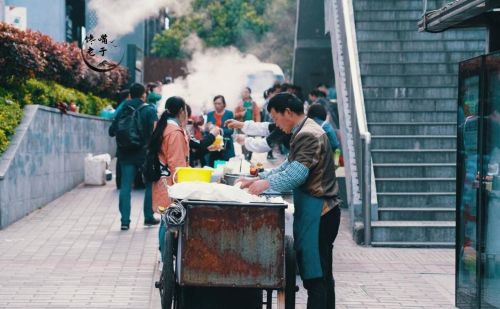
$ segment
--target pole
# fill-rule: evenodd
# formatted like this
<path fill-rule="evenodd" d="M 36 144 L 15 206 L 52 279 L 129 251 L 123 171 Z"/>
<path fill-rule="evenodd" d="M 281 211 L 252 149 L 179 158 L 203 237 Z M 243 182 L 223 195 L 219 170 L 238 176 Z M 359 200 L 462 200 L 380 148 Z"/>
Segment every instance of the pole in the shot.
<path fill-rule="evenodd" d="M 364 213 L 364 242 L 365 246 L 371 246 L 371 133 L 366 132 L 363 137 L 363 152 L 362 156 L 363 164 L 363 180 L 362 184 L 363 188 L 362 192 L 363 192 L 362 200 Z"/>

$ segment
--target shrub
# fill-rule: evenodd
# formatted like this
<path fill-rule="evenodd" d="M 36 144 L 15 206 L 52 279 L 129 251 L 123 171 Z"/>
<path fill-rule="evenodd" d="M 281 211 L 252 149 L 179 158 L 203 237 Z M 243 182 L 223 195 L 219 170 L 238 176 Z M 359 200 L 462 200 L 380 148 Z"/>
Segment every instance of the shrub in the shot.
<path fill-rule="evenodd" d="M 13 87 L 31 78 L 54 81 L 62 85 L 103 97 L 111 98 L 126 85 L 128 77 L 127 70 L 121 66 L 109 72 L 101 73 L 90 70 L 84 63 L 81 57 L 81 49 L 75 44 L 54 42 L 50 37 L 39 32 L 29 30 L 23 31 L 4 23 L 0 23 L 0 83 Z"/>
<path fill-rule="evenodd" d="M 108 99 L 104 99 L 91 94 L 86 94 L 75 89 L 65 87 L 52 81 L 44 81 L 33 79 L 27 79 L 23 84 L 10 85 L 8 89 L 0 87 L 0 154 L 4 152 L 7 148 L 9 139 L 15 131 L 15 129 L 22 117 L 22 108 L 28 104 L 38 104 L 53 107 L 59 102 L 64 102 L 68 104 L 74 101 L 79 108 L 79 112 L 84 114 L 97 115 L 102 109 L 108 105 L 112 105 L 112 101 Z"/>
<path fill-rule="evenodd" d="M 4 152 L 7 148 L 9 142 L 9 138 L 14 134 L 16 128 L 22 117 L 22 111 L 19 105 L 15 102 L 10 99 L 0 97 L 0 154 Z"/>

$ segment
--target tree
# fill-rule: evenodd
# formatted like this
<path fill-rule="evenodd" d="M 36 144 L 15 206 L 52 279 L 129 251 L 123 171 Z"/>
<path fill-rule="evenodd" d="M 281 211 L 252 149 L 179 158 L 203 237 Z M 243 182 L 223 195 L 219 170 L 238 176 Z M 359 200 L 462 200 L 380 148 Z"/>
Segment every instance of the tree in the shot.
<path fill-rule="evenodd" d="M 153 55 L 176 58 L 189 56 L 189 51 L 183 49 L 183 40 L 193 33 L 200 37 L 207 47 L 213 47 L 236 46 L 240 51 L 254 54 L 263 61 L 277 63 L 287 72 L 291 71 L 292 63 L 296 16 L 296 0 L 192 0 L 192 13 L 186 16 L 171 19 L 171 28 L 155 36 L 152 51 Z"/>

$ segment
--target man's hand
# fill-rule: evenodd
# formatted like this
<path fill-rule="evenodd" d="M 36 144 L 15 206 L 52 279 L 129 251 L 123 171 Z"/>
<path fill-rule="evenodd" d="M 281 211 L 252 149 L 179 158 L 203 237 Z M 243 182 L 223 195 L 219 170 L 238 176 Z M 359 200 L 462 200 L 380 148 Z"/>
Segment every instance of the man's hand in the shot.
<path fill-rule="evenodd" d="M 237 134 L 235 138 L 235 140 L 238 144 L 243 145 L 245 144 L 245 138 L 246 138 L 244 134 Z"/>
<path fill-rule="evenodd" d="M 259 180 L 259 178 L 255 177 L 256 178 L 240 177 L 236 182 L 241 184 L 240 188 L 243 189 L 250 187 L 255 181 Z"/>
<path fill-rule="evenodd" d="M 219 127 L 215 126 L 213 126 L 210 130 L 210 134 L 211 134 L 216 137 L 216 136 L 220 135 L 220 133 L 221 129 Z"/>
<path fill-rule="evenodd" d="M 230 120 L 226 120 L 224 124 L 226 126 L 229 128 L 234 129 L 242 129 L 244 125 L 244 123 L 236 120 L 234 119 L 228 119 Z"/>
<path fill-rule="evenodd" d="M 254 181 L 250 186 L 248 192 L 255 195 L 258 195 L 262 193 L 267 190 L 270 186 L 269 181 L 264 179 L 259 179 L 261 180 Z"/>
<path fill-rule="evenodd" d="M 215 145 L 211 145 L 207 147 L 207 150 L 211 152 L 216 151 L 220 151 L 222 148 L 219 146 Z"/>

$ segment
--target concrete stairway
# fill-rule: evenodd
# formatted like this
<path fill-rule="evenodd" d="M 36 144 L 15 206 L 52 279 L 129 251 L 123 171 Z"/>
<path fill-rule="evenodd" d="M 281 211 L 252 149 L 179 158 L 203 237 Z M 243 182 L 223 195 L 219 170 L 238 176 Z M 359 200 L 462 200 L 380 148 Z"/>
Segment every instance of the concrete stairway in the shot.
<path fill-rule="evenodd" d="M 369 129 L 373 136 L 372 151 L 379 209 L 379 220 L 372 223 L 373 246 L 453 246 L 455 241 L 456 145 L 456 117 L 458 72 L 458 62 L 483 53 L 485 48 L 484 31 L 473 29 L 446 32 L 439 34 L 417 33 L 417 22 L 422 14 L 422 0 L 353 0 L 361 74 Z M 429 1 L 429 9 L 440 7 L 444 1 Z"/>

